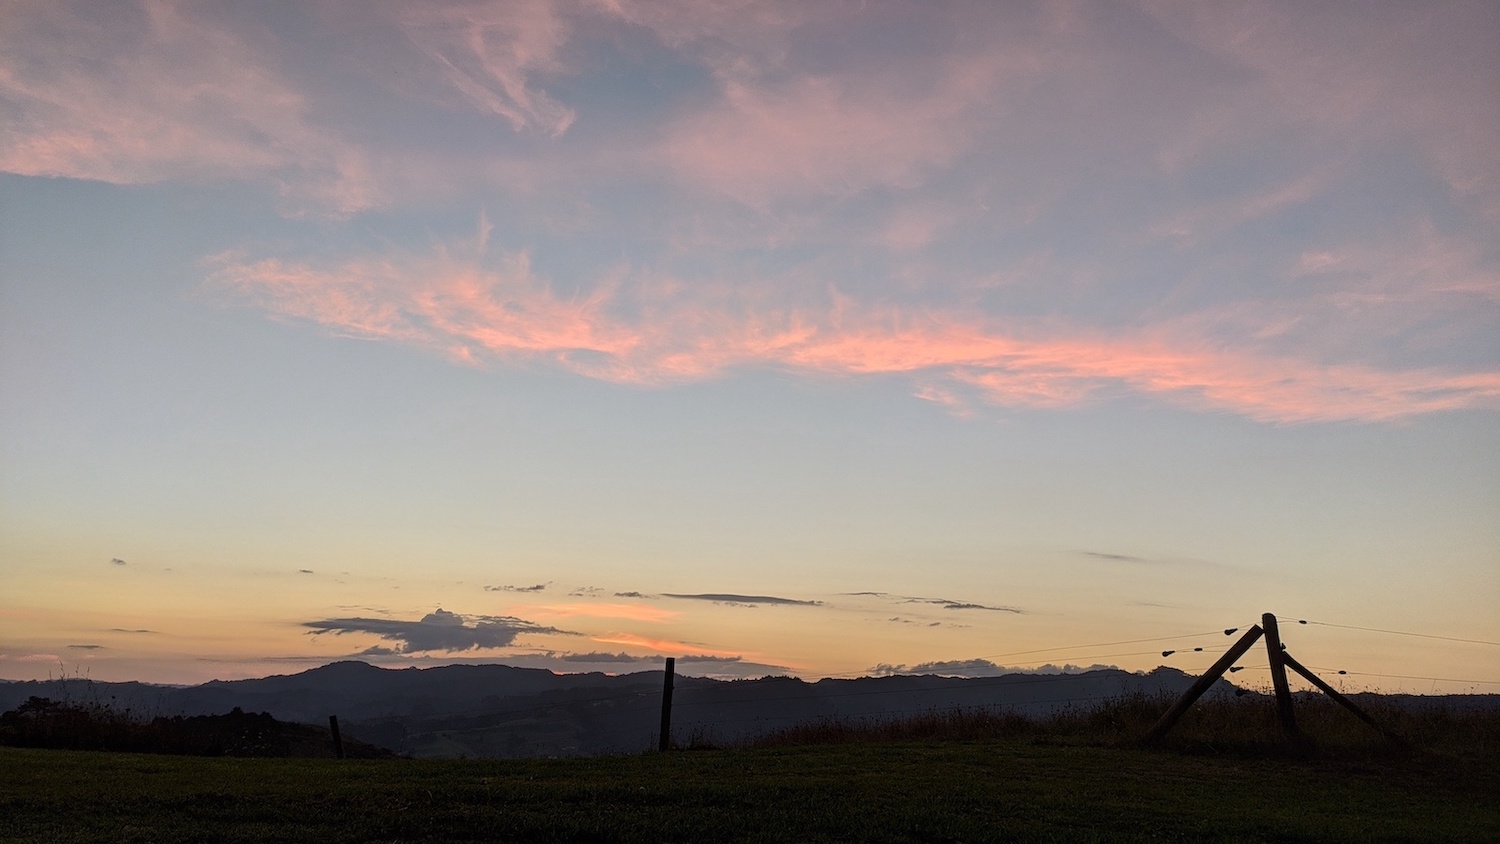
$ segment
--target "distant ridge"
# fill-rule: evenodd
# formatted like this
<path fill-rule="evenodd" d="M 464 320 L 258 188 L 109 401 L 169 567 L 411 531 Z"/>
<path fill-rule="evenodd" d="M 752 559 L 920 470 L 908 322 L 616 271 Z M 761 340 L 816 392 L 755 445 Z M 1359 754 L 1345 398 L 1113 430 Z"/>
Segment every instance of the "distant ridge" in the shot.
<path fill-rule="evenodd" d="M 295 723 L 324 724 L 329 715 L 338 715 L 345 734 L 391 750 L 421 756 L 507 757 L 641 751 L 652 743 L 660 711 L 661 672 L 557 674 L 547 670 L 492 664 L 390 669 L 355 661 L 340 661 L 293 674 L 175 687 L 81 680 L 0 681 L 0 710 L 10 710 L 31 696 L 129 709 L 146 717 L 221 714 L 237 707 Z M 1176 696 L 1195 679 L 1175 668 L 1161 667 L 1144 674 L 1106 668 L 1072 674 L 1016 674 L 979 678 L 907 675 L 807 681 L 786 677 L 728 681 L 678 676 L 673 709 L 674 736 L 727 742 L 819 719 L 887 719 L 952 708 L 1003 710 L 1038 717 L 1069 709 L 1087 709 L 1105 701 L 1131 695 Z M 1500 708 L 1498 695 L 1374 696 L 1409 707 Z M 1233 695 L 1239 690 L 1220 679 L 1209 695 Z"/>

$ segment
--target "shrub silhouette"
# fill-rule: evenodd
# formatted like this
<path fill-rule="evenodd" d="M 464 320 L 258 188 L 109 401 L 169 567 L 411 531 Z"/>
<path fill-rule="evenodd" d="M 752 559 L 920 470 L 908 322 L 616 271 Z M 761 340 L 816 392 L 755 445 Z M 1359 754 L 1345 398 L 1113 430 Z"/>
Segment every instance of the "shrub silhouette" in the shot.
<path fill-rule="evenodd" d="M 311 756 L 329 757 L 335 755 L 327 728 L 278 721 L 267 713 L 246 713 L 237 707 L 223 715 L 184 716 L 137 718 L 128 710 L 119 711 L 100 704 L 74 704 L 33 696 L 16 708 L 0 715 L 0 745 L 75 750 L 99 750 L 184 755 L 262 757 Z M 345 738 L 345 755 L 358 758 L 395 755 L 388 751 Z"/>

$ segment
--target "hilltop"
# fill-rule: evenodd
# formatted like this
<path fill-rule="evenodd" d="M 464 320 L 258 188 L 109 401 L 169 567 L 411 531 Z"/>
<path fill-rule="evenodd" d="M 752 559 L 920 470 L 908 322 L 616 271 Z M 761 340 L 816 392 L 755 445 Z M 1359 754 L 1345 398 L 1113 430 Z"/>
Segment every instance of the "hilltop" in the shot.
<path fill-rule="evenodd" d="M 0 710 L 12 709 L 31 696 L 102 705 L 147 717 L 221 714 L 237 708 L 291 722 L 325 724 L 329 715 L 337 715 L 347 737 L 416 757 L 506 757 L 580 755 L 639 751 L 655 745 L 663 677 L 660 671 L 625 674 L 556 674 L 547 670 L 494 665 L 390 669 L 347 660 L 289 675 L 175 687 L 65 680 L 0 683 Z M 731 744 L 804 723 L 894 721 L 937 711 L 986 710 L 1036 717 L 1089 709 L 1122 698 L 1164 699 L 1179 694 L 1195 678 L 1166 666 L 1144 674 L 1108 669 L 1057 675 L 1021 674 L 976 678 L 907 675 L 807 681 L 784 676 L 730 681 L 678 676 L 673 707 L 673 739 L 680 744 Z M 1381 704 L 1411 708 L 1438 705 L 1451 709 L 1500 708 L 1500 695 L 1423 698 L 1379 697 Z M 1209 700 L 1243 696 L 1246 692 L 1221 679 L 1207 696 Z"/>

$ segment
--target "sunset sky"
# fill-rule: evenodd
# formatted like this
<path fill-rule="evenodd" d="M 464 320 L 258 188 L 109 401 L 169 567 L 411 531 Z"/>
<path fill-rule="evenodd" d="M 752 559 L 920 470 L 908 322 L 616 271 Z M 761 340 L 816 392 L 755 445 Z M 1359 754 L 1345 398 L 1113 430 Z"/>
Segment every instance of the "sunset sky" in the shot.
<path fill-rule="evenodd" d="M 288 673 L 349 657 L 391 666 L 477 661 L 573 670 L 644 671 L 675 655 L 686 674 L 821 677 L 908 670 L 971 674 L 1055 664 L 1202 669 L 1230 644 L 1223 631 L 1279 613 L 1290 652 L 1352 689 L 1500 692 L 1500 3 L 960 3 L 518 2 L 74 3 L 10 0 L 0 5 L 0 679 L 69 676 L 176 683 Z"/>

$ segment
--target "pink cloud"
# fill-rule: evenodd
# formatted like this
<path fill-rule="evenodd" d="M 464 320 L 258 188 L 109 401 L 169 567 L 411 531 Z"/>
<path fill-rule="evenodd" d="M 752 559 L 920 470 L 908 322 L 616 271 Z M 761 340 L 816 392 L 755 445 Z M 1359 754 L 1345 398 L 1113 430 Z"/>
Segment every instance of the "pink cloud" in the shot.
<path fill-rule="evenodd" d="M 0 170 L 27 176 L 60 176 L 124 184 L 269 177 L 288 201 L 348 214 L 383 204 L 368 155 L 313 124 L 310 104 L 246 38 L 202 20 L 173 3 L 147 3 L 136 9 L 120 6 L 79 9 L 56 3 L 24 3 L 7 9 L 7 25 L 0 28 L 0 94 L 7 116 L 0 130 Z"/>
<path fill-rule="evenodd" d="M 1500 219 L 1500 172 L 1494 165 L 1494 150 L 1500 147 L 1500 109 L 1479 105 L 1493 103 L 1500 76 L 1495 45 L 1500 23 L 1491 4 L 1446 4 L 1440 7 L 1393 5 L 1353 16 L 1334 5 L 1311 7 L 1298 3 L 1262 3 L 1207 6 L 1179 0 L 1154 0 L 1143 4 L 1161 25 L 1186 41 L 1254 74 L 1259 84 L 1222 106 L 1236 116 L 1203 125 L 1197 144 L 1220 145 L 1254 124 L 1252 111 L 1264 120 L 1291 120 L 1314 128 L 1345 148 L 1351 135 L 1385 139 L 1396 137 L 1412 139 L 1424 149 L 1457 195 L 1477 200 L 1494 219 Z"/>
<path fill-rule="evenodd" d="M 997 118 L 992 97 L 998 86 L 1040 70 L 1039 52 L 1027 37 L 1035 25 L 1026 13 L 1015 15 L 977 7 L 714 2 L 669 4 L 620 1 L 607 4 L 611 14 L 652 31 L 668 47 L 701 63 L 716 82 L 718 97 L 683 113 L 665 127 L 656 158 L 684 182 L 763 210 L 783 200 L 851 196 L 875 187 L 912 188 L 971 148 L 976 132 Z M 924 43 L 927 48 L 866 49 L 855 46 L 873 35 L 877 44 Z"/>
<path fill-rule="evenodd" d="M 962 146 L 965 137 L 951 125 L 963 105 L 961 93 L 939 92 L 928 98 L 898 103 L 842 79 L 805 77 L 775 87 L 739 80 L 725 81 L 723 104 L 717 109 L 689 117 L 671 129 L 663 155 L 689 182 L 711 188 L 751 205 L 762 206 L 785 195 L 851 195 L 877 185 L 913 188 L 924 170 L 948 162 Z"/>
<path fill-rule="evenodd" d="M 1457 373 L 1433 369 L 1386 370 L 1350 363 L 1332 364 L 1225 343 L 1192 318 L 1132 332 L 1103 333 L 1055 322 L 1023 324 L 939 309 L 903 311 L 874 307 L 846 298 L 790 304 L 776 299 L 770 287 L 748 288 L 650 278 L 618 279 L 588 295 L 563 299 L 533 273 L 524 253 L 490 261 L 444 249 L 433 255 L 360 259 L 328 267 L 221 256 L 213 262 L 212 283 L 278 315 L 313 321 L 339 334 L 419 345 L 466 363 L 543 359 L 586 376 L 622 383 L 663 384 L 723 376 L 736 368 L 765 367 L 800 374 L 908 377 L 921 397 L 965 408 L 964 394 L 1000 406 L 1043 408 L 1074 406 L 1126 393 L 1150 394 L 1192 409 L 1225 411 L 1272 423 L 1391 420 L 1444 410 L 1494 405 L 1500 397 L 1500 372 Z"/>
<path fill-rule="evenodd" d="M 499 116 L 516 130 L 535 129 L 553 137 L 566 131 L 576 115 L 532 83 L 534 75 L 563 71 L 555 56 L 569 29 L 551 3 L 485 4 L 361 4 L 357 11 L 373 34 L 369 39 L 340 40 L 328 66 L 382 88 L 379 101 L 324 100 L 342 79 L 309 73 L 321 58 L 300 53 L 255 21 L 237 20 L 230 9 L 150 1 L 97 7 L 28 1 L 8 7 L 0 38 L 0 171 L 29 176 L 63 177 L 123 184 L 246 181 L 272 185 L 287 213 L 343 216 L 391 206 L 396 195 L 440 193 L 485 171 L 494 182 L 535 178 L 536 162 L 524 169 L 498 154 L 479 162 L 392 146 L 347 119 L 351 108 L 407 109 L 410 100 Z M 338 33 L 347 31 L 338 5 L 308 12 Z"/>

